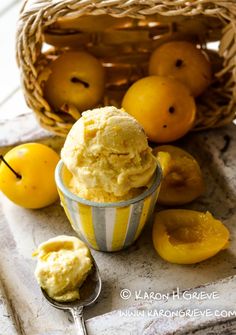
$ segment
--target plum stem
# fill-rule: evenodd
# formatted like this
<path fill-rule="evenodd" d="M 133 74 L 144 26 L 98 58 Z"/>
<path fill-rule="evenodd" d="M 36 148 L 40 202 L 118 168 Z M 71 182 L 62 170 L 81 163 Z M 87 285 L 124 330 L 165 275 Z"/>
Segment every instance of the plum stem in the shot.
<path fill-rule="evenodd" d="M 183 66 L 183 60 L 181 59 L 177 59 L 175 65 L 175 66 L 179 68 L 179 67 Z"/>
<path fill-rule="evenodd" d="M 89 83 L 86 82 L 79 78 L 74 76 L 74 77 L 71 78 L 71 82 L 74 83 L 79 83 L 83 85 L 84 85 L 85 88 L 88 88 L 89 87 Z"/>
<path fill-rule="evenodd" d="M 4 162 L 2 163 L 5 163 L 8 168 L 13 172 L 18 179 L 20 179 L 23 177 L 15 171 L 7 162 L 4 158 L 3 155 L 0 155 L 0 160 Z"/>

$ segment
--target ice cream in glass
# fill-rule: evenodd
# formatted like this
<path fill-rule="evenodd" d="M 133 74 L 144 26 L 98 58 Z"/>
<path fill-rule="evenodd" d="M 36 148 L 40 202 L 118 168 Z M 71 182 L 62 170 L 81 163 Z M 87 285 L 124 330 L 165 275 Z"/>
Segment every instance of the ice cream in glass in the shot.
<path fill-rule="evenodd" d="M 74 125 L 68 135 L 61 153 L 62 160 L 73 176 L 69 186 L 72 192 L 80 197 L 93 201 L 100 202 L 111 202 L 127 200 L 140 194 L 149 183 L 156 169 L 157 164 L 156 160 L 148 144 L 147 138 L 141 126 L 135 119 L 125 112 L 114 107 L 105 107 L 84 112 L 82 116 Z"/>
<path fill-rule="evenodd" d="M 138 236 L 153 211 L 160 183 L 161 175 L 157 160 L 148 144 L 147 136 L 140 124 L 131 116 L 123 110 L 111 106 L 87 111 L 83 113 L 81 118 L 74 124 L 67 137 L 61 152 L 61 160 L 56 170 L 56 181 L 62 204 L 73 227 L 82 239 L 86 241 L 91 247 L 99 250 L 112 251 L 119 250 L 133 243 Z"/>

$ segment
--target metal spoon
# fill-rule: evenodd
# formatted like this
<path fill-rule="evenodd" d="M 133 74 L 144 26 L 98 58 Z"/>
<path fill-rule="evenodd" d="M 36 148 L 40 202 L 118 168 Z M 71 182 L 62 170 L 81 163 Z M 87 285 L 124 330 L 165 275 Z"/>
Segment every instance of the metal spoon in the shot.
<path fill-rule="evenodd" d="M 83 284 L 80 288 L 80 299 L 70 302 L 60 302 L 56 301 L 49 296 L 45 290 L 41 288 L 42 293 L 49 303 L 54 307 L 58 309 L 65 310 L 69 310 L 74 318 L 74 322 L 76 326 L 78 331 L 78 335 L 87 335 L 85 324 L 83 317 L 83 308 L 92 304 L 96 301 L 100 294 L 102 285 L 101 278 L 97 265 L 93 258 L 93 267 L 91 272 L 88 276 Z"/>

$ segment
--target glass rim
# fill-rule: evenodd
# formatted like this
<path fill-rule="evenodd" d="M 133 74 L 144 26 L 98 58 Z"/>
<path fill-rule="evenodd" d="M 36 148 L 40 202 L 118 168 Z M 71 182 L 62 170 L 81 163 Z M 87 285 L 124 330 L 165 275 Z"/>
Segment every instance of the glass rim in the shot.
<path fill-rule="evenodd" d="M 56 184 L 57 186 L 64 195 L 71 200 L 75 201 L 82 204 L 93 207 L 98 207 L 102 208 L 111 207 L 125 207 L 136 203 L 146 198 L 150 195 L 155 192 L 155 191 L 159 186 L 161 182 L 162 176 L 162 170 L 159 163 L 157 161 L 157 167 L 154 173 L 154 179 L 151 186 L 148 188 L 143 192 L 137 196 L 133 198 L 124 201 L 112 202 L 97 202 L 88 200 L 80 197 L 71 192 L 65 184 L 64 184 L 62 176 L 62 170 L 65 165 L 64 164 L 62 160 L 60 160 L 57 165 L 55 171 L 55 178 Z"/>

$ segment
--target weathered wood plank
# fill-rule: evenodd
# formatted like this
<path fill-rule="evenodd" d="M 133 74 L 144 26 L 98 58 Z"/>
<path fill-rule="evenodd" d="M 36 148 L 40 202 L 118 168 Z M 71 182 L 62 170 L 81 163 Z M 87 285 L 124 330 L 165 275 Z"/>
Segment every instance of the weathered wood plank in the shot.
<path fill-rule="evenodd" d="M 7 122 L 0 120 L 0 125 L 1 129 L 0 136 L 0 140 L 1 146 L 6 146 L 15 145 L 19 143 L 26 142 L 34 140 L 38 140 L 47 137 L 51 136 L 51 134 L 40 127 L 37 122 L 33 114 L 22 115 Z"/>
<path fill-rule="evenodd" d="M 14 326 L 15 323 L 12 311 L 10 307 L 5 293 L 4 294 L 4 289 L 1 280 L 0 281 L 0 335 L 18 335 Z"/>
<path fill-rule="evenodd" d="M 50 143 L 58 147 L 57 142 L 59 141 L 61 146 L 64 140 L 56 137 L 51 133 L 45 130 L 39 125 L 33 112 L 28 108 L 26 104 L 21 90 L 17 90 L 12 96 L 12 98 L 7 101 L 0 107 L 1 111 L 0 116 L 0 149 L 1 153 L 5 152 L 11 147 L 18 144 L 25 142 L 33 142 L 38 141 Z"/>
<path fill-rule="evenodd" d="M 194 296 L 196 294 L 218 292 L 219 299 L 188 300 L 182 296 L 185 291 L 180 292 L 179 298 L 174 299 L 171 291 L 168 300 L 157 302 L 140 304 L 139 308 L 128 308 L 125 310 L 116 311 L 88 320 L 87 325 L 90 335 L 128 335 L 132 334 L 139 335 L 155 335 L 159 334 L 164 335 L 185 335 L 189 334 L 206 335 L 226 335 L 235 334 L 236 324 L 236 314 L 235 301 L 236 295 L 235 291 L 236 287 L 236 275 L 215 283 L 191 289 L 187 291 L 188 295 Z M 167 313 L 181 311 L 186 313 L 190 310 L 202 311 L 202 315 L 206 310 L 209 313 L 215 314 L 217 310 L 222 311 L 234 311 L 235 317 L 221 317 L 201 315 L 197 317 L 193 316 L 174 317 L 168 316 L 158 316 L 158 312 Z"/>
<path fill-rule="evenodd" d="M 11 98 L 6 101 L 5 103 L 0 104 L 0 122 L 2 122 L 6 123 L 6 122 L 15 118 L 21 115 L 27 115 L 33 113 L 31 109 L 27 107 L 21 88 L 17 88 L 15 92 L 13 91 L 11 94 Z"/>
<path fill-rule="evenodd" d="M 8 151 L 13 147 L 19 144 L 26 142 L 38 142 L 43 143 L 50 146 L 59 152 L 64 142 L 63 138 L 56 136 L 42 129 L 38 124 L 33 114 L 26 114 L 13 119 L 6 122 L 0 120 L 0 154 L 4 154 Z"/>

